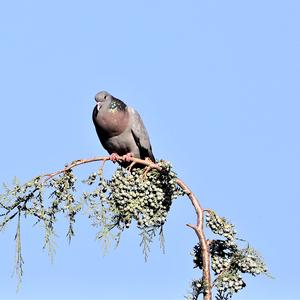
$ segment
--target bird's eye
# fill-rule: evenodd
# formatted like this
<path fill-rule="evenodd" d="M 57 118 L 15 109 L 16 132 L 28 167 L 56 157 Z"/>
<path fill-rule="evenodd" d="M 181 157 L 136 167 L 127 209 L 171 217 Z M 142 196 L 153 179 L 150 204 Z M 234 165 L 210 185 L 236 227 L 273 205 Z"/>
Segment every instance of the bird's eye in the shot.
<path fill-rule="evenodd" d="M 104 99 L 108 98 L 107 97 L 107 95 L 104 95 Z"/>

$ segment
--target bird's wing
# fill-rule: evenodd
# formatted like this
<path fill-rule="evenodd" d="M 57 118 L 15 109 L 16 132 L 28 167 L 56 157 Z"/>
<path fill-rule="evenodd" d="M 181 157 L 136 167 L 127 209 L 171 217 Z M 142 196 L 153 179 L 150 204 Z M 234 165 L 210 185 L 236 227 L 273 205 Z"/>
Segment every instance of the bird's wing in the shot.
<path fill-rule="evenodd" d="M 138 147 L 140 151 L 140 155 L 142 159 L 149 157 L 152 161 L 156 162 L 155 161 L 154 155 L 153 155 L 149 137 L 147 131 L 141 118 L 138 112 L 132 108 L 130 107 L 129 106 L 129 110 L 131 121 L 131 131 L 134 138 L 135 142 Z"/>

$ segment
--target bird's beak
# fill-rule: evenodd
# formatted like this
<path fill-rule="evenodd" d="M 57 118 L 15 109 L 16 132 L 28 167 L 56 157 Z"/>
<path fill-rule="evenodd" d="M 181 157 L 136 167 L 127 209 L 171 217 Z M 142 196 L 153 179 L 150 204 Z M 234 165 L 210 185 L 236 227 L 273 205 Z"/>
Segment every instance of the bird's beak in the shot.
<path fill-rule="evenodd" d="M 97 105 L 97 111 L 99 111 L 102 105 L 101 102 L 97 102 L 96 107 Z"/>

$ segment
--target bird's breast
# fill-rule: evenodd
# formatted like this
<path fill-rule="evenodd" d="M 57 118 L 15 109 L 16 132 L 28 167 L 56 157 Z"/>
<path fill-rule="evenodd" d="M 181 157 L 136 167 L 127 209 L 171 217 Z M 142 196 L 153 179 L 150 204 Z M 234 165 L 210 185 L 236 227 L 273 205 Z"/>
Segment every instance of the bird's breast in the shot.
<path fill-rule="evenodd" d="M 126 112 L 122 112 L 114 110 L 109 110 L 104 113 L 99 112 L 94 120 L 96 127 L 102 134 L 108 137 L 119 135 L 128 127 L 129 121 L 129 117 L 127 111 Z"/>

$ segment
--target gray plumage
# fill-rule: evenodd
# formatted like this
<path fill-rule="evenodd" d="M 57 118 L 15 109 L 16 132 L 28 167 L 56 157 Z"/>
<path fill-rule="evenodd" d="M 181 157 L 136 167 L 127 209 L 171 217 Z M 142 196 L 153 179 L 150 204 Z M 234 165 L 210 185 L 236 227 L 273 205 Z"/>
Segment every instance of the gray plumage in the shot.
<path fill-rule="evenodd" d="M 93 120 L 97 134 L 103 147 L 110 153 L 108 154 L 116 153 L 119 155 L 124 155 L 130 153 L 132 153 L 134 157 L 144 159 L 148 157 L 155 162 L 155 160 L 147 131 L 138 112 L 131 107 L 129 107 L 122 101 L 109 94 L 108 92 L 103 91 L 96 94 L 95 99 L 97 103 L 93 111 Z"/>

